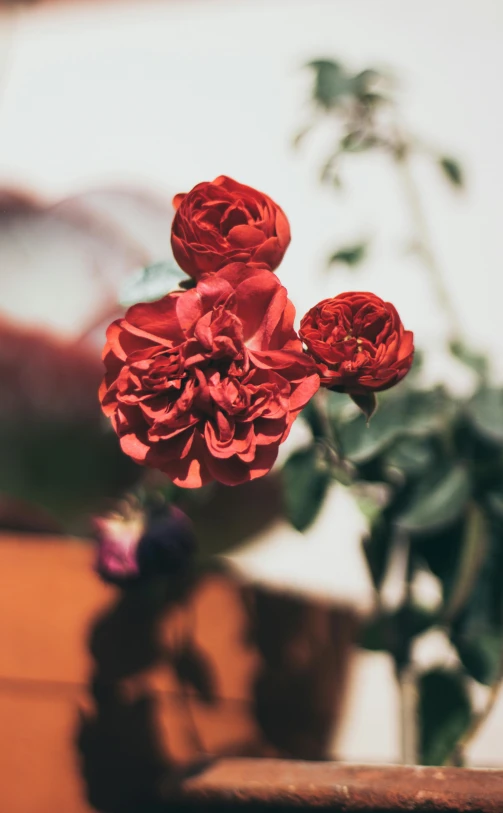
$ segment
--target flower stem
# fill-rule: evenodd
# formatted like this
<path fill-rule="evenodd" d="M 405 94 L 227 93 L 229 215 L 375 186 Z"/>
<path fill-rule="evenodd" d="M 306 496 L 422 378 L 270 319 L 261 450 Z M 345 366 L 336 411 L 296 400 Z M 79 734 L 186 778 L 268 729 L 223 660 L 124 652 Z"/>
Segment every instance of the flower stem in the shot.
<path fill-rule="evenodd" d="M 354 468 L 350 462 L 344 458 L 344 454 L 342 444 L 335 421 L 331 419 L 329 411 L 329 391 L 325 389 L 320 389 L 311 401 L 311 406 L 315 414 L 315 423 L 311 427 L 314 437 L 321 445 L 332 477 L 344 485 L 350 485 L 354 480 L 355 475 Z"/>
<path fill-rule="evenodd" d="M 336 455 L 338 462 L 342 456 L 341 444 L 332 421 L 330 420 L 330 416 L 328 408 L 328 403 L 329 393 L 327 389 L 320 388 L 313 399 L 313 403 L 324 439 Z"/>

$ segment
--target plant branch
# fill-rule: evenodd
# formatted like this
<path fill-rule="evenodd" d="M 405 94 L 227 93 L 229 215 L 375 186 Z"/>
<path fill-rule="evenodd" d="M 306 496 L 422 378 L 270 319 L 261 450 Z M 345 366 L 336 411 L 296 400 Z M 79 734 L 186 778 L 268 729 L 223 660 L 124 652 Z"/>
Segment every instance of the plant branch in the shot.
<path fill-rule="evenodd" d="M 411 639 L 407 630 L 403 626 L 399 631 L 399 646 L 395 653 L 396 675 L 400 698 L 400 724 L 402 764 L 407 765 L 413 765 L 418 763 L 417 689 L 416 669 L 411 656 Z M 408 607 L 412 602 L 412 589 L 413 567 L 410 539 L 404 537 L 402 541 L 405 551 L 405 589 L 403 597 L 403 606 Z"/>
<path fill-rule="evenodd" d="M 330 417 L 328 406 L 330 393 L 324 388 L 317 392 L 311 402 L 316 415 L 316 420 L 319 427 L 318 434 L 315 433 L 315 439 L 319 441 L 328 459 L 332 477 L 345 485 L 349 485 L 354 479 L 354 469 L 351 463 L 344 458 L 343 447 L 335 423 Z"/>
<path fill-rule="evenodd" d="M 462 759 L 469 745 L 473 743 L 485 723 L 490 715 L 496 703 L 501 688 L 503 684 L 503 649 L 502 647 L 496 678 L 490 688 L 488 699 L 484 709 L 479 714 L 474 716 L 468 728 L 457 744 L 457 750 Z"/>
<path fill-rule="evenodd" d="M 342 453 L 342 448 L 341 443 L 329 414 L 328 405 L 329 393 L 327 389 L 321 388 L 316 394 L 313 399 L 313 403 L 321 429 L 323 433 L 323 437 L 329 446 L 335 453 L 338 463 L 341 463 Z"/>
<path fill-rule="evenodd" d="M 458 317 L 451 300 L 449 292 L 444 280 L 443 275 L 432 248 L 429 230 L 421 198 L 411 168 L 409 153 L 406 147 L 401 150 L 395 152 L 395 159 L 401 178 L 404 195 L 407 201 L 411 217 L 415 225 L 417 240 L 425 268 L 429 275 L 430 282 L 438 302 L 445 314 L 449 322 L 451 340 L 456 340 L 462 333 Z"/>
<path fill-rule="evenodd" d="M 490 688 L 488 700 L 485 707 L 482 712 L 474 716 L 470 725 L 465 733 L 457 743 L 457 750 L 463 757 L 468 746 L 474 741 L 493 710 L 503 682 L 503 668 L 500 668 L 500 673 L 497 679 Z"/>
<path fill-rule="evenodd" d="M 417 765 L 417 693 L 416 676 L 414 667 L 410 662 L 405 665 L 396 669 L 396 677 L 398 685 L 400 698 L 400 723 L 401 745 L 402 764 L 407 765 Z"/>

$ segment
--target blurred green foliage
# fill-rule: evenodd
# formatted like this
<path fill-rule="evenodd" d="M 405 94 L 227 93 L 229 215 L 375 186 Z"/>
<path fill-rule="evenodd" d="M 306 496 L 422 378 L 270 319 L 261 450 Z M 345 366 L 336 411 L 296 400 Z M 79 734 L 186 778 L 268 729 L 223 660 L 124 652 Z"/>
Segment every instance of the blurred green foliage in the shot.
<path fill-rule="evenodd" d="M 423 156 L 438 167 L 444 179 L 454 188 L 460 190 L 465 186 L 464 172 L 460 161 L 455 157 L 445 154 L 429 144 L 405 132 L 397 114 L 398 102 L 396 77 L 389 72 L 370 68 L 353 74 L 340 61 L 329 59 L 320 59 L 309 62 L 305 67 L 312 73 L 311 118 L 297 134 L 293 140 L 294 146 L 299 147 L 321 119 L 331 122 L 333 134 L 332 145 L 320 168 L 320 181 L 337 189 L 343 188 L 342 170 L 345 159 L 357 156 L 363 152 L 377 151 L 400 163 L 414 154 Z M 371 244 L 366 240 L 353 245 L 342 245 L 331 253 L 328 265 L 344 263 L 353 269 L 357 267 L 366 259 Z"/>
<path fill-rule="evenodd" d="M 414 638 L 433 628 L 443 629 L 459 656 L 459 669 L 446 677 L 421 677 L 420 717 L 423 735 L 420 758 L 426 765 L 447 760 L 466 725 L 467 686 L 470 679 L 489 686 L 501 677 L 503 638 L 503 390 L 480 388 L 471 399 L 456 399 L 441 387 L 427 391 L 418 389 L 413 377 L 394 390 L 381 394 L 379 408 L 368 426 L 364 414 L 340 408 L 340 394 L 328 393 L 327 415 L 343 456 L 352 465 L 352 487 L 360 502 L 363 494 L 371 504 L 377 484 L 385 498 L 373 504 L 363 548 L 376 593 L 378 610 L 361 632 L 361 646 L 389 652 L 399 669 L 409 656 Z M 324 455 L 311 404 L 306 409 L 306 421 L 313 434 L 313 442 L 292 454 L 283 468 L 286 513 L 295 527 L 302 531 L 315 519 L 324 502 L 331 476 L 330 455 Z M 400 551 L 408 560 L 404 602 L 394 611 L 387 609 L 382 589 L 393 562 Z M 442 593 L 439 606 L 432 609 L 417 604 L 410 586 L 423 573 L 437 578 Z M 430 721 L 429 714 L 437 713 L 432 693 L 437 683 L 442 690 L 447 680 L 457 682 L 449 713 Z"/>
<path fill-rule="evenodd" d="M 379 394 L 379 407 L 371 419 L 351 407 L 349 397 L 326 391 L 324 401 L 315 398 L 302 413 L 312 434 L 312 444 L 293 454 L 284 467 L 285 506 L 293 526 L 302 529 L 315 520 L 327 493 L 327 484 L 316 488 L 316 477 L 327 476 L 340 480 L 333 467 L 350 474 L 351 487 L 369 523 L 362 545 L 375 590 L 376 612 L 361 631 L 361 647 L 387 652 L 393 658 L 398 682 L 405 670 L 416 669 L 418 704 L 417 760 L 425 764 L 462 763 L 461 741 L 469 730 L 476 729 L 479 712 L 471 706 L 470 684 L 477 683 L 494 687 L 503 679 L 503 388 L 491 384 L 488 358 L 465 344 L 428 240 L 420 200 L 407 167 L 410 157 L 418 154 L 435 165 L 452 188 L 461 189 L 466 181 L 460 161 L 427 145 L 403 128 L 394 76 L 372 69 L 353 73 L 337 60 L 317 59 L 306 65 L 312 75 L 311 120 L 294 141 L 298 145 L 321 121 L 330 122 L 334 145 L 320 168 L 320 180 L 340 189 L 342 162 L 365 151 L 380 151 L 390 159 L 390 171 L 399 170 L 412 222 L 416 222 L 418 251 L 452 331 L 448 351 L 475 374 L 476 386 L 472 397 L 454 398 L 443 385 L 427 390 L 420 386 L 422 355 L 417 351 L 412 373 L 396 388 Z M 414 641 L 434 628 L 443 632 L 458 655 L 458 665 L 422 672 L 413 657 Z M 366 260 L 370 244 L 344 244 L 330 255 L 329 265 L 342 263 L 355 268 Z M 402 598 L 397 606 L 389 607 L 383 588 L 397 561 L 403 564 Z M 436 580 L 440 597 L 434 606 L 420 605 L 415 583 L 425 575 Z"/>

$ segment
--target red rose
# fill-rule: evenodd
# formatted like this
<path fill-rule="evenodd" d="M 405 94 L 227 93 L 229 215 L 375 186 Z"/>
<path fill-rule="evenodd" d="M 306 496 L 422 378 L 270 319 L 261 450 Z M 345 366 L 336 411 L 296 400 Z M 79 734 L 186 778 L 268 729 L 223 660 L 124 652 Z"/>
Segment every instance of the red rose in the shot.
<path fill-rule="evenodd" d="M 362 395 L 387 389 L 399 382 L 408 372 L 412 364 L 414 351 L 413 342 L 413 332 L 405 330 L 394 306 L 371 293 L 361 292 L 347 292 L 319 303 L 306 314 L 301 322 L 300 335 L 317 364 L 322 384 L 332 389 L 352 395 Z"/>
<path fill-rule="evenodd" d="M 290 230 L 288 220 L 280 207 L 264 194 L 221 175 L 212 182 L 204 182 L 197 185 L 188 193 L 176 195 L 172 203 L 177 210 L 172 227 L 172 247 L 175 258 L 182 269 L 197 281 L 204 273 L 214 272 L 232 262 L 256 262 L 265 263 L 271 271 L 279 265 L 290 242 Z"/>
<path fill-rule="evenodd" d="M 231 486 L 261 476 L 270 470 L 296 416 L 320 386 L 313 361 L 303 352 L 301 343 L 293 328 L 294 308 L 278 279 L 264 266 L 233 263 L 216 275 L 204 277 L 193 290 L 168 294 L 160 301 L 132 306 L 124 317 L 109 326 L 104 354 L 106 375 L 99 392 L 104 413 L 111 418 L 123 450 L 137 462 L 163 470 L 178 486 L 198 487 L 214 479 Z"/>

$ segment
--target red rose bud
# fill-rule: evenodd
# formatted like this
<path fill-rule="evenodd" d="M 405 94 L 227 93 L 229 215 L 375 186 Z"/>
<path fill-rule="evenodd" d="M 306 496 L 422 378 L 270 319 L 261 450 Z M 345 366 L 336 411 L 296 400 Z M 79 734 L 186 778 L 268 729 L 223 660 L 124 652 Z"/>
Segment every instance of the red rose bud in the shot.
<path fill-rule="evenodd" d="M 175 506 L 164 507 L 153 514 L 146 515 L 142 509 L 129 506 L 126 515 L 112 514 L 107 517 L 95 518 L 94 522 L 98 545 L 97 558 L 95 568 L 104 581 L 122 586 L 158 575 L 168 575 L 177 573 L 189 563 L 196 547 L 192 524 L 187 516 Z"/>
<path fill-rule="evenodd" d="M 413 332 L 405 330 L 394 306 L 371 293 L 361 292 L 347 292 L 319 303 L 302 318 L 300 336 L 317 365 L 322 385 L 334 390 L 356 396 L 363 396 L 387 389 L 398 383 L 411 368 L 414 353 Z"/>
<path fill-rule="evenodd" d="M 264 194 L 222 175 L 212 182 L 204 182 L 197 185 L 188 193 L 176 195 L 172 203 L 177 210 L 173 221 L 171 241 L 175 259 L 185 272 L 197 280 L 206 273 L 215 272 L 232 261 L 265 263 L 271 271 L 279 265 L 290 242 L 290 230 L 288 220 L 280 207 Z"/>
<path fill-rule="evenodd" d="M 303 352 L 302 345 L 293 328 L 295 310 L 278 278 L 264 266 L 233 263 L 214 275 L 205 276 L 192 290 L 172 292 L 157 302 L 136 305 L 108 328 L 104 357 L 106 375 L 99 392 L 103 411 L 111 420 L 124 452 L 137 462 L 163 471 L 179 486 L 193 488 L 215 480 L 231 486 L 265 475 L 275 462 L 280 444 L 286 439 L 295 418 L 320 386 L 313 360 Z"/>

